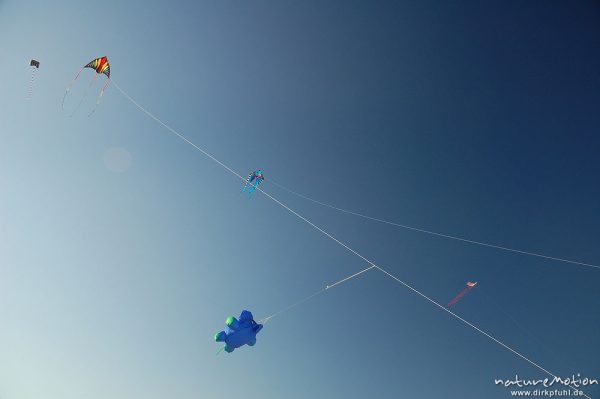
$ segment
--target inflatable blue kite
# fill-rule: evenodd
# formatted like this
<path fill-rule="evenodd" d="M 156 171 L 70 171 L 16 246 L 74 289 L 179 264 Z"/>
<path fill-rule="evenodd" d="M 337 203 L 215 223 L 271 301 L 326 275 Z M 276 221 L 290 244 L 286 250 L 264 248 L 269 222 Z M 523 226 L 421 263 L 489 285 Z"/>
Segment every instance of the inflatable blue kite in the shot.
<path fill-rule="evenodd" d="M 243 310 L 240 315 L 239 320 L 232 316 L 227 318 L 226 323 L 227 329 L 216 334 L 215 337 L 215 341 L 220 342 L 225 342 L 224 350 L 229 353 L 246 344 L 252 347 L 256 342 L 256 336 L 263 327 L 263 325 L 255 322 L 251 311 Z"/>

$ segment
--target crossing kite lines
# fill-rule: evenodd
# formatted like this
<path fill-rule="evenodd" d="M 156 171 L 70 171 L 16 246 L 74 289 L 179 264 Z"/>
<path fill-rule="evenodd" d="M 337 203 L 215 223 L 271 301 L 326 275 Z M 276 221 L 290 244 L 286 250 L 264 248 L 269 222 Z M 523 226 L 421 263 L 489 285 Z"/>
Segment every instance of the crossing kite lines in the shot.
<path fill-rule="evenodd" d="M 356 256 L 364 261 L 370 266 L 363 270 L 322 289 L 274 314 L 263 319 L 267 321 L 288 310 L 303 303 L 333 287 L 338 285 L 371 269 L 376 269 L 421 297 L 476 331 L 548 375 L 554 378 L 560 378 L 548 370 L 519 352 L 460 316 L 448 309 L 444 306 L 367 258 L 311 221 L 276 198 L 258 186 L 255 190 L 259 191 L 271 200 L 309 225 Z M 121 94 L 142 112 L 180 139 L 194 148 L 244 182 L 247 180 L 244 177 L 204 149 L 194 143 L 182 134 L 164 122 L 145 108 L 134 99 L 113 80 L 111 80 L 114 86 Z M 583 392 L 584 397 L 591 398 Z"/>

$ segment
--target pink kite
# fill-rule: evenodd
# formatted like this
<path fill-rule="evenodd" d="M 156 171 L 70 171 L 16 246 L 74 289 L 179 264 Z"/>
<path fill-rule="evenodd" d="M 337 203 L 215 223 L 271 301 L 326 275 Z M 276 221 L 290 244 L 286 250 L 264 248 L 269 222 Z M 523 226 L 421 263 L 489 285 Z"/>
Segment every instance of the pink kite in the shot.
<path fill-rule="evenodd" d="M 468 282 L 466 283 L 467 287 L 460 292 L 453 300 L 449 302 L 447 306 L 450 307 L 454 305 L 456 303 L 465 295 L 472 289 L 477 285 L 477 282 Z"/>

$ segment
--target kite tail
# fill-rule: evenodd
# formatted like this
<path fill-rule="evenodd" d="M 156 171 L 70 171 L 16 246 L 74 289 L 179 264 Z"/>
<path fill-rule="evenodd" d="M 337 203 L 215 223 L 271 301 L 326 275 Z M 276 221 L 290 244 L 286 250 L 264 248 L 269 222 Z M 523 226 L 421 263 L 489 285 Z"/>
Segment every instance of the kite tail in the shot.
<path fill-rule="evenodd" d="M 245 192 L 246 188 L 249 186 L 253 179 L 253 173 L 250 173 L 247 178 L 246 181 L 246 182 L 242 190 L 241 191 L 242 193 Z"/>
<path fill-rule="evenodd" d="M 470 291 L 473 287 L 467 287 L 456 296 L 453 300 L 449 302 L 447 306 L 450 307 L 452 306 L 460 300 L 464 295 Z"/>
<path fill-rule="evenodd" d="M 65 93 L 63 97 L 61 107 L 63 111 L 64 109 L 64 103 L 67 95 L 75 82 L 78 78 L 80 74 L 83 70 L 85 68 L 81 68 L 80 70 L 75 77 L 69 84 L 66 89 Z"/>
<path fill-rule="evenodd" d="M 258 180 L 253 184 L 248 193 L 249 197 L 251 197 L 253 193 L 260 183 L 260 180 L 256 179 Z"/>
<path fill-rule="evenodd" d="M 103 95 L 107 87 L 110 82 L 110 79 L 108 79 L 104 85 L 99 95 L 96 103 L 93 109 L 92 110 L 88 115 L 89 118 L 92 114 L 93 114 L 100 103 Z"/>
<path fill-rule="evenodd" d="M 72 117 L 82 104 L 87 96 L 90 88 L 91 88 L 95 81 L 97 76 L 97 74 L 95 74 L 92 80 L 86 89 L 81 99 L 78 104 L 73 111 L 69 116 L 70 117 Z"/>
<path fill-rule="evenodd" d="M 33 85 L 35 78 L 37 68 L 33 68 L 32 71 L 31 77 L 28 89 L 27 97 L 27 101 L 28 100 L 32 97 Z"/>
<path fill-rule="evenodd" d="M 464 290 L 460 292 L 457 296 L 450 301 L 447 305 L 449 307 L 453 306 L 456 303 L 463 297 L 468 290 L 470 288 L 465 288 Z"/>

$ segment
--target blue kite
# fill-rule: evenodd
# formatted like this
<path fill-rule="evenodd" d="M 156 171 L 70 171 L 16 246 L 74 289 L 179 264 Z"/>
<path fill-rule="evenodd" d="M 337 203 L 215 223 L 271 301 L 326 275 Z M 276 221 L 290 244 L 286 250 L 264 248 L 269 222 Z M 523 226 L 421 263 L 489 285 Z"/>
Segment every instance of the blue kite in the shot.
<path fill-rule="evenodd" d="M 262 170 L 257 170 L 259 171 L 254 171 L 248 175 L 247 181 L 242 190 L 243 193 L 250 184 L 252 186 L 248 192 L 248 194 L 250 197 L 255 190 L 258 186 L 259 186 L 261 182 L 265 180 L 264 174 L 263 174 Z"/>
<path fill-rule="evenodd" d="M 226 319 L 227 330 L 215 334 L 215 341 L 220 342 L 225 342 L 224 350 L 229 353 L 244 345 L 254 346 L 256 342 L 256 336 L 263 327 L 263 325 L 255 322 L 251 311 L 243 310 L 240 315 L 239 320 L 232 316 Z"/>

